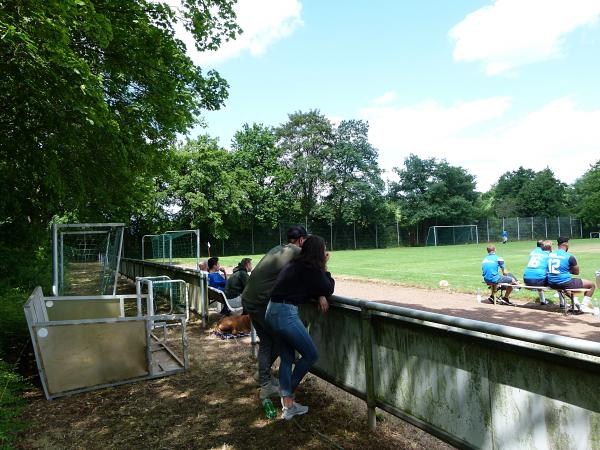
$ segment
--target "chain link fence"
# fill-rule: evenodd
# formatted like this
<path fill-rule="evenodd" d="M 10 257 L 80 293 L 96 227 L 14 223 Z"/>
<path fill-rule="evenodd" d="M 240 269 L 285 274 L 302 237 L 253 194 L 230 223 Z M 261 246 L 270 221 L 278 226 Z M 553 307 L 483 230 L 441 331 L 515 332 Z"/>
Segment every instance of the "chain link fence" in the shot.
<path fill-rule="evenodd" d="M 430 224 L 409 227 L 403 226 L 398 222 L 366 224 L 353 223 L 347 224 L 334 224 L 317 221 L 305 221 L 303 222 L 283 222 L 273 227 L 261 225 L 250 225 L 231 235 L 226 239 L 220 239 L 210 235 L 200 233 L 200 258 L 208 258 L 208 245 L 210 241 L 210 252 L 212 256 L 254 255 L 265 253 L 275 245 L 286 243 L 286 230 L 290 225 L 303 224 L 310 233 L 319 235 L 325 239 L 329 250 L 370 249 L 425 245 Z M 556 239 L 559 235 L 577 238 L 584 237 L 581 219 L 573 217 L 556 217 L 552 218 L 536 217 L 514 217 L 512 218 L 496 218 L 482 219 L 476 222 L 479 242 L 500 242 L 502 230 L 509 232 L 509 240 L 521 240 Z M 133 258 L 141 258 L 141 238 L 128 234 L 125 244 L 125 256 Z"/>

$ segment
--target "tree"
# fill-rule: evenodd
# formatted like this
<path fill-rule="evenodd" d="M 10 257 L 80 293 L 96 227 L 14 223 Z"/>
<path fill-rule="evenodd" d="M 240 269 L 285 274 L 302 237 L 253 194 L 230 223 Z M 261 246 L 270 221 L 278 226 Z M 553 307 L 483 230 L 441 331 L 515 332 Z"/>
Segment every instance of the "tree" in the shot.
<path fill-rule="evenodd" d="M 281 164 L 282 150 L 275 145 L 276 138 L 272 128 L 257 124 L 250 125 L 244 124 L 241 130 L 235 133 L 232 144 L 232 150 L 230 164 L 231 170 L 237 170 L 239 174 L 238 182 L 246 194 L 248 209 L 245 213 L 254 221 L 274 226 L 285 212 L 289 212 L 289 206 L 293 204 L 289 191 L 284 187 L 291 182 L 292 176 L 289 168 Z"/>
<path fill-rule="evenodd" d="M 214 71 L 203 73 L 186 55 L 185 45 L 174 36 L 174 23 L 179 22 L 194 34 L 198 50 L 208 51 L 217 49 L 222 41 L 235 37 L 238 32 L 231 0 L 183 1 L 177 12 L 164 3 L 141 0 L 75 0 L 53 1 L 32 0 L 3 2 L 0 11 L 0 137 L 0 214 L 3 230 L 18 230 L 26 222 L 43 227 L 54 214 L 76 211 L 81 219 L 128 219 L 137 196 L 142 197 L 154 184 L 146 182 L 164 168 L 164 157 L 178 133 L 184 133 L 195 124 L 202 109 L 218 109 L 227 97 L 227 83 Z"/>
<path fill-rule="evenodd" d="M 325 191 L 327 185 L 325 177 L 325 162 L 329 158 L 329 154 L 334 142 L 332 125 L 326 117 L 320 114 L 318 110 L 312 110 L 307 113 L 297 112 L 290 114 L 288 122 L 279 126 L 275 131 L 278 145 L 282 152 L 282 159 L 293 175 L 288 186 L 289 191 L 294 193 L 299 201 L 301 214 L 307 218 L 311 217 L 320 198 Z"/>
<path fill-rule="evenodd" d="M 499 180 L 492 189 L 493 195 L 492 207 L 497 217 L 513 217 L 519 215 L 519 204 L 518 197 L 523 186 L 532 181 L 536 175 L 536 172 L 530 169 L 526 169 L 521 166 L 515 171 L 507 172 L 500 176 Z"/>
<path fill-rule="evenodd" d="M 348 223 L 361 218 L 361 211 L 365 210 L 374 211 L 366 205 L 377 205 L 382 203 L 384 186 L 377 160 L 378 152 L 368 141 L 368 123 L 358 120 L 344 120 L 334 129 L 334 143 L 331 149 L 329 150 L 325 173 L 329 191 L 326 195 L 322 207 L 324 215 L 337 223 L 342 221 Z M 367 219 L 374 219 L 370 215 Z"/>
<path fill-rule="evenodd" d="M 427 226 L 437 224 L 451 225 L 468 223 L 475 218 L 477 194 L 475 190 L 475 178 L 461 167 L 451 166 L 444 160 L 439 161 L 434 158 L 428 159 L 421 159 L 412 153 L 404 160 L 404 168 L 393 168 L 399 177 L 399 181 L 390 183 L 390 198 L 399 203 L 404 224 L 409 225 L 425 224 Z"/>
<path fill-rule="evenodd" d="M 587 172 L 574 183 L 574 206 L 578 214 L 587 226 L 596 231 L 600 228 L 600 160 L 589 168 Z"/>
<path fill-rule="evenodd" d="M 168 202 L 164 205 L 165 209 L 174 211 L 172 219 L 177 226 L 187 228 L 198 228 L 220 239 L 229 237 L 230 225 L 238 223 L 243 210 L 248 207 L 246 193 L 238 184 L 239 174 L 237 170 L 231 170 L 229 163 L 230 156 L 227 151 L 219 147 L 216 140 L 205 135 L 188 142 L 174 152 L 174 161 L 166 180 L 168 195 Z"/>
<path fill-rule="evenodd" d="M 519 216 L 541 216 L 550 217 L 568 213 L 567 196 L 567 186 L 556 178 L 550 169 L 548 168 L 536 173 L 533 179 L 523 185 L 517 195 L 517 212 Z"/>

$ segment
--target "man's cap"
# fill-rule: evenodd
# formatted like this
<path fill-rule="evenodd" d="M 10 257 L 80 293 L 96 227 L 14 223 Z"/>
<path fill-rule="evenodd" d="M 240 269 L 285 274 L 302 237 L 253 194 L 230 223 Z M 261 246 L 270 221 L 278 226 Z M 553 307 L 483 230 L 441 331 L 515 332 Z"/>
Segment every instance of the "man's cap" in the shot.
<path fill-rule="evenodd" d="M 305 237 L 309 236 L 304 226 L 300 225 L 295 225 L 288 228 L 287 233 L 287 239 L 290 240 L 295 240 L 301 237 Z"/>
<path fill-rule="evenodd" d="M 569 237 L 560 236 L 557 240 L 558 245 L 569 242 Z"/>

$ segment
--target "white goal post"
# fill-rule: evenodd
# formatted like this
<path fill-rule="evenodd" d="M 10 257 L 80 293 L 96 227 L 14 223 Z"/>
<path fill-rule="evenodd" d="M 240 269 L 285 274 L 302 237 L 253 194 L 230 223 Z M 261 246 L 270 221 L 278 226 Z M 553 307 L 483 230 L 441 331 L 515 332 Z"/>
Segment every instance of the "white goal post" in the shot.
<path fill-rule="evenodd" d="M 477 225 L 447 225 L 445 226 L 430 226 L 428 232 L 426 244 L 435 246 L 442 245 L 452 245 L 470 243 L 479 243 L 478 232 Z"/>
<path fill-rule="evenodd" d="M 596 231 L 594 232 L 590 232 L 590 238 L 600 238 L 600 231 Z"/>

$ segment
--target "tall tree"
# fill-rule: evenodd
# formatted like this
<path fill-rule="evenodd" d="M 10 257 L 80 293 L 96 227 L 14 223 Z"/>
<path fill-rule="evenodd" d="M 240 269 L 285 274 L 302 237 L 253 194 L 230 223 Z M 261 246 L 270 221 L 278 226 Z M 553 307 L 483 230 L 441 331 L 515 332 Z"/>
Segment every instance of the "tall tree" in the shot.
<path fill-rule="evenodd" d="M 517 212 L 519 216 L 544 216 L 549 217 L 568 213 L 567 196 L 567 186 L 556 178 L 550 169 L 547 168 L 535 174 L 532 180 L 524 184 L 517 194 Z"/>
<path fill-rule="evenodd" d="M 224 40 L 235 37 L 238 32 L 231 0 L 182 1 L 177 11 L 160 1 L 74 0 L 54 1 L 33 0 L 2 2 L 0 9 L 0 152 L 0 215 L 3 219 L 3 229 L 16 229 L 29 222 L 43 226 L 53 214 L 77 210 L 81 218 L 115 218 L 115 210 L 121 211 L 121 219 L 128 219 L 137 192 L 153 188 L 146 180 L 161 171 L 165 152 L 179 133 L 185 133 L 196 121 L 201 109 L 219 109 L 227 96 L 227 83 L 214 70 L 204 73 L 187 58 L 185 45 L 174 36 L 174 23 L 179 22 L 195 36 L 197 48 L 202 51 L 216 50 Z"/>
<path fill-rule="evenodd" d="M 230 156 L 228 152 L 219 146 L 216 140 L 207 136 L 200 136 L 196 140 L 188 141 L 174 153 L 172 166 L 166 180 L 168 195 L 164 208 L 173 212 L 172 220 L 181 227 L 190 228 L 198 228 L 218 238 L 225 238 L 229 236 L 230 226 L 239 223 L 241 213 L 247 206 L 247 198 L 245 192 L 238 183 L 239 175 L 238 170 L 231 170 L 229 163 Z"/>
<path fill-rule="evenodd" d="M 475 190 L 475 178 L 463 168 L 449 165 L 445 160 L 438 161 L 434 158 L 428 159 L 422 159 L 412 153 L 405 159 L 403 168 L 393 168 L 399 177 L 399 181 L 390 183 L 390 198 L 398 202 L 402 213 L 403 222 L 407 225 L 415 225 L 420 223 L 445 225 L 460 224 L 468 223 L 475 218 L 477 194 Z"/>
<path fill-rule="evenodd" d="M 293 204 L 288 191 L 285 186 L 289 184 L 292 178 L 290 170 L 286 166 L 281 164 L 282 150 L 275 145 L 276 139 L 273 128 L 258 124 L 249 125 L 244 124 L 241 130 L 235 133 L 232 144 L 232 150 L 230 162 L 231 169 L 238 171 L 239 177 L 238 182 L 246 194 L 248 208 L 246 212 L 255 222 L 273 225 L 277 223 Z"/>
<path fill-rule="evenodd" d="M 587 172 L 574 183 L 574 207 L 578 214 L 583 220 L 586 226 L 591 227 L 594 232 L 600 229 L 600 160 L 589 168 Z"/>
<path fill-rule="evenodd" d="M 519 204 L 518 197 L 523 186 L 532 181 L 536 175 L 536 172 L 530 169 L 526 169 L 521 166 L 515 171 L 507 172 L 501 175 L 498 181 L 492 189 L 493 195 L 492 207 L 497 217 L 513 217 L 519 215 Z"/>
<path fill-rule="evenodd" d="M 294 176 L 290 181 L 289 188 L 298 198 L 302 215 L 308 219 L 312 216 L 320 198 L 325 191 L 327 185 L 325 177 L 325 162 L 334 143 L 333 129 L 330 121 L 317 110 L 313 110 L 306 113 L 298 112 L 289 115 L 289 120 L 276 129 L 277 144 L 282 151 L 283 160 Z"/>
<path fill-rule="evenodd" d="M 368 123 L 358 120 L 344 120 L 334 129 L 334 144 L 328 153 L 325 175 L 329 191 L 324 198 L 323 207 L 326 216 L 336 222 L 344 221 L 348 223 L 361 218 L 359 213 L 365 209 L 367 204 L 380 204 L 383 197 L 384 186 L 377 160 L 378 152 L 368 141 Z"/>

